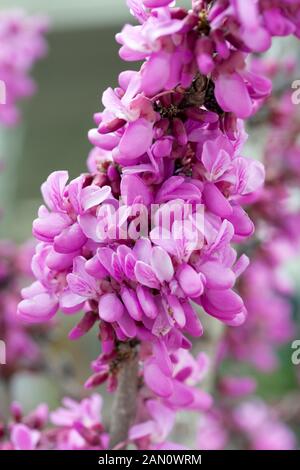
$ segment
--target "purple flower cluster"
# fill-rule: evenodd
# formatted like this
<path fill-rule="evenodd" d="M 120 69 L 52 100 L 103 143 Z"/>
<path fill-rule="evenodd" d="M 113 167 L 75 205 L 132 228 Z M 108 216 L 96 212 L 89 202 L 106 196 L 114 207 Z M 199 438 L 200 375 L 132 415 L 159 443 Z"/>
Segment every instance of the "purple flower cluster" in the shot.
<path fill-rule="evenodd" d="M 260 371 L 271 373 L 278 365 L 278 348 L 292 340 L 295 329 L 291 299 L 295 294 L 295 287 L 284 268 L 293 257 L 298 256 L 300 247 L 299 230 L 300 217 L 299 208 L 291 203 L 291 194 L 299 189 L 299 171 L 300 151 L 298 138 L 300 126 L 299 109 L 293 104 L 291 92 L 284 92 L 272 97 L 264 104 L 267 111 L 268 138 L 264 151 L 264 160 L 266 172 L 266 184 L 251 209 L 256 227 L 256 241 L 249 244 L 248 250 L 251 260 L 251 265 L 239 280 L 238 289 L 244 300 L 248 313 L 247 321 L 239 329 L 228 329 L 220 349 L 219 360 L 230 358 L 243 363 L 249 363 Z M 237 439 L 241 442 L 240 446 L 256 450 L 286 450 L 296 448 L 296 437 L 291 428 L 285 423 L 283 417 L 293 425 L 293 420 L 278 405 L 272 407 L 258 398 L 249 397 L 255 390 L 255 380 L 245 377 L 225 377 L 218 382 L 219 398 L 218 403 L 202 417 L 199 425 L 198 446 L 202 449 L 222 449 L 230 447 Z M 284 62 L 265 61 L 255 60 L 252 66 L 263 71 L 280 83 L 288 80 L 287 74 L 295 71 L 292 59 Z M 235 401 L 242 398 L 238 406 Z M 290 409 L 295 406 L 292 399 Z"/>
<path fill-rule="evenodd" d="M 62 406 L 49 414 L 47 405 L 41 403 L 33 412 L 26 416 L 23 413 L 21 406 L 17 403 L 11 404 L 11 420 L 8 424 L 0 422 L 0 450 L 83 450 L 92 449 L 103 450 L 109 448 L 109 434 L 105 429 L 101 415 L 102 405 L 102 397 L 96 393 L 78 402 L 68 397 L 63 399 Z M 171 400 L 167 398 L 158 398 L 150 395 L 145 386 L 138 397 L 136 423 L 132 425 L 129 433 L 128 440 L 136 449 L 150 450 L 169 449 L 183 449 L 183 446 L 168 440 L 175 422 L 177 406 L 175 407 Z M 176 364 L 174 371 L 174 380 L 183 388 L 177 387 L 177 393 L 181 398 L 180 408 L 184 409 L 188 408 L 196 411 L 207 410 L 212 399 L 196 387 L 206 373 L 208 365 L 207 357 L 202 353 L 195 359 L 186 351 L 182 350 L 175 353 Z M 194 406 L 189 406 L 184 386 L 194 395 Z"/>
<path fill-rule="evenodd" d="M 235 359 L 252 363 L 256 367 L 265 371 L 274 369 L 277 364 L 277 348 L 292 339 L 295 326 L 292 317 L 291 297 L 295 294 L 295 287 L 284 269 L 287 263 L 299 253 L 300 243 L 299 233 L 300 213 L 299 208 L 291 202 L 291 196 L 299 187 L 299 173 L 300 151 L 298 138 L 300 126 L 299 109 L 292 102 L 291 92 L 286 92 L 278 97 L 273 97 L 264 105 L 269 111 L 269 133 L 264 154 L 264 160 L 266 171 L 266 182 L 263 190 L 251 208 L 256 227 L 256 242 L 250 250 L 251 266 L 240 279 L 239 291 L 243 298 L 248 312 L 247 322 L 237 331 L 228 331 L 225 348 Z M 293 71 L 292 64 L 261 62 L 256 67 L 264 68 L 271 76 L 283 79 L 283 74 L 287 70 Z"/>
<path fill-rule="evenodd" d="M 105 431 L 102 422 L 101 412 L 102 406 L 102 398 L 96 394 L 79 402 L 69 398 L 64 398 L 62 407 L 50 413 L 46 404 L 41 404 L 30 414 L 24 416 L 21 406 L 17 403 L 11 404 L 11 421 L 8 425 L 0 422 L 0 450 L 93 450 L 91 449 L 103 450 L 108 448 L 108 435 Z"/>
<path fill-rule="evenodd" d="M 200 353 L 195 359 L 187 350 L 181 349 L 173 353 L 173 360 L 174 364 L 172 381 L 176 395 L 170 397 L 167 391 L 168 383 L 159 381 L 161 374 L 159 370 L 156 371 L 156 381 L 161 383 L 155 387 L 161 389 L 154 392 L 161 397 L 159 398 L 149 395 L 149 390 L 145 387 L 139 395 L 139 399 L 137 407 L 136 423 L 131 428 L 129 434 L 129 440 L 135 444 L 138 449 L 179 449 L 184 448 L 167 440 L 174 426 L 176 417 L 176 411 L 181 410 L 199 412 L 207 411 L 211 407 L 212 399 L 207 393 L 198 388 L 202 380 L 206 375 L 209 365 L 208 357 L 204 353 Z M 155 361 L 151 358 L 150 363 L 146 361 L 144 375 L 146 384 L 151 389 L 154 382 L 153 378 L 149 381 L 149 368 L 155 367 Z M 160 355 L 160 351 L 156 349 L 153 354 Z"/>
<path fill-rule="evenodd" d="M 21 10 L 0 11 L 0 83 L 1 92 L 0 107 L 0 123 L 9 126 L 16 125 L 20 118 L 20 114 L 17 108 L 17 101 L 33 94 L 35 90 L 35 82 L 30 78 L 29 73 L 35 62 L 45 55 L 47 48 L 44 36 L 48 28 L 46 19 L 42 17 L 35 17 L 29 16 Z"/>
<path fill-rule="evenodd" d="M 240 0 L 193 0 L 191 10 L 187 12 L 181 8 L 168 8 L 169 2 L 149 2 L 134 0 L 127 0 L 132 12 L 141 24 L 137 26 L 126 25 L 117 38 L 122 47 L 120 53 L 122 60 L 146 60 L 141 72 L 143 87 L 146 95 L 152 96 L 157 93 L 174 88 L 179 84 L 185 87 L 189 87 L 197 72 L 211 77 L 210 87 L 215 89 L 215 97 L 218 104 L 224 111 L 231 112 L 243 119 L 249 117 L 255 109 L 256 100 L 268 94 L 270 90 L 270 82 L 264 77 L 251 72 L 245 64 L 248 53 L 263 52 L 270 48 L 272 37 L 277 36 L 299 35 L 300 27 L 299 0 L 248 1 Z M 210 90 L 208 101 L 213 92 Z M 151 6 L 153 10 L 146 9 Z"/>
<path fill-rule="evenodd" d="M 268 404 L 257 398 L 253 398 L 241 403 L 232 409 L 230 407 L 216 408 L 211 412 L 203 416 L 200 422 L 197 437 L 197 447 L 202 450 L 220 450 L 232 446 L 237 439 L 242 447 L 251 450 L 292 450 L 296 449 L 296 439 L 295 435 L 292 431 L 282 420 L 274 408 L 270 407 Z"/>
<path fill-rule="evenodd" d="M 290 298 L 293 293 L 293 288 L 289 279 L 283 272 L 283 263 L 277 263 L 275 249 L 285 250 L 284 246 L 269 246 L 269 253 L 256 253 L 250 267 L 240 280 L 239 291 L 243 296 L 248 313 L 247 322 L 239 330 L 238 334 L 234 331 L 228 331 L 225 342 L 225 354 L 231 356 L 242 362 L 248 362 L 260 370 L 271 371 L 278 366 L 277 349 L 292 339 L 295 326 L 292 317 L 292 307 Z M 291 253 L 287 253 L 286 262 Z"/>
<path fill-rule="evenodd" d="M 6 365 L 1 365 L 0 372 L 0 377 L 8 380 L 11 375 L 21 368 L 32 368 L 36 366 L 40 355 L 38 346 L 34 340 L 32 335 L 34 328 L 21 322 L 16 315 L 17 306 L 20 299 L 20 290 L 22 286 L 26 282 L 32 278 L 30 267 L 31 258 L 34 252 L 34 247 L 33 243 L 27 243 L 20 247 L 16 247 L 14 243 L 7 241 L 0 241 L 0 339 L 5 342 L 6 350 Z"/>
<path fill-rule="evenodd" d="M 128 5 L 140 23 L 137 27 L 128 25 L 117 36 L 121 58 L 128 61 L 144 61 L 139 71 L 128 70 L 119 74 L 118 87 L 107 89 L 102 96 L 104 111 L 94 114 L 96 128 L 89 131 L 89 138 L 94 147 L 88 158 L 89 172 L 69 182 L 67 171 L 53 172 L 42 186 L 44 202 L 33 225 L 33 233 L 39 243 L 32 261 L 32 269 L 37 282 L 22 290 L 23 299 L 18 308 L 18 316 L 29 323 L 49 322 L 59 310 L 69 315 L 84 311 L 84 316 L 70 333 L 70 339 L 78 339 L 98 322 L 102 353 L 92 364 L 94 373 L 86 383 L 87 389 L 107 381 L 109 390 L 114 391 L 118 383 L 118 373 L 130 355 L 138 354 L 141 388 L 146 397 L 140 394 L 142 413 L 130 434 L 138 445 L 152 445 L 153 434 L 166 437 L 176 409 L 203 410 L 211 406 L 211 398 L 193 386 L 202 366 L 188 354 L 191 344 L 188 336 L 201 337 L 203 330 L 197 311 L 199 307 L 228 326 L 239 326 L 245 321 L 247 312 L 242 298 L 235 289 L 236 280 L 249 264 L 246 255 L 238 256 L 232 243 L 243 243 L 254 233 L 254 224 L 243 207 L 259 199 L 265 176 L 264 165 L 241 155 L 246 137 L 243 120 L 254 113 L 271 91 L 271 80 L 247 68 L 246 59 L 250 53 L 268 50 L 272 36 L 298 34 L 300 1 L 194 1 L 190 11 L 174 7 L 172 1 L 154 0 L 129 0 Z"/>

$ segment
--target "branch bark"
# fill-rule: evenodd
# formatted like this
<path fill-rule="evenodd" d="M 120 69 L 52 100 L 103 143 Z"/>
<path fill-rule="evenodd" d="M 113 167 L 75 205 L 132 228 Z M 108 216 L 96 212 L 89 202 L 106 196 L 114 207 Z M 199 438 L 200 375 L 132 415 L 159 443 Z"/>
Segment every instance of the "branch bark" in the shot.
<path fill-rule="evenodd" d="M 112 409 L 112 415 L 110 429 L 110 447 L 111 449 L 118 445 L 118 449 L 125 449 L 127 446 L 127 442 L 129 430 L 134 420 L 136 413 L 137 400 L 138 382 L 138 355 L 136 349 L 132 347 L 128 358 L 121 363 L 118 375 L 118 385 Z"/>

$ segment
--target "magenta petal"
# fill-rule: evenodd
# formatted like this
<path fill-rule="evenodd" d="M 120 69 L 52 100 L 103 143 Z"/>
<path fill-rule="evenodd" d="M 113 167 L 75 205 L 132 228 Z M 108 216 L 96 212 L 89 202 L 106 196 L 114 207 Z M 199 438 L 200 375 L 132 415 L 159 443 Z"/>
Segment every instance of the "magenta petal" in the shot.
<path fill-rule="evenodd" d="M 117 321 L 124 315 L 125 311 L 124 307 L 122 303 L 115 293 L 108 293 L 101 296 L 99 302 L 99 312 L 100 318 L 110 323 Z"/>
<path fill-rule="evenodd" d="M 107 247 L 102 247 L 97 250 L 97 255 L 100 262 L 113 278 L 120 282 L 122 280 L 123 276 L 123 272 L 120 265 L 117 254 L 111 249 Z"/>
<path fill-rule="evenodd" d="M 181 176 L 171 176 L 170 178 L 163 183 L 161 187 L 158 191 L 157 194 L 157 201 L 164 202 L 162 201 L 167 200 L 171 199 L 170 194 L 174 193 L 184 182 L 184 178 Z"/>
<path fill-rule="evenodd" d="M 30 285 L 21 289 L 21 292 L 23 299 L 30 299 L 38 295 L 46 292 L 46 288 L 38 281 L 35 281 Z"/>
<path fill-rule="evenodd" d="M 95 296 L 96 295 L 96 291 L 94 283 L 89 282 L 88 275 L 87 275 L 85 279 L 83 276 L 76 274 L 71 273 L 67 275 L 67 279 L 68 285 L 71 291 L 77 295 L 78 295 L 84 298 L 91 298 Z"/>
<path fill-rule="evenodd" d="M 145 422 L 137 424 L 131 427 L 131 428 L 129 432 L 129 438 L 131 441 L 143 438 L 144 437 L 151 436 L 155 431 L 155 425 L 154 421 L 150 420 Z"/>
<path fill-rule="evenodd" d="M 88 389 L 98 387 L 108 380 L 109 374 L 108 372 L 104 370 L 104 371 L 94 374 L 87 379 L 84 385 L 85 388 Z M 54 423 L 53 416 L 55 412 L 52 413 L 52 419 Z"/>
<path fill-rule="evenodd" d="M 199 297 L 203 292 L 203 284 L 202 280 L 201 275 L 194 270 L 191 266 L 185 263 L 183 264 L 177 269 L 176 276 L 181 288 L 188 297 L 195 298 Z"/>
<path fill-rule="evenodd" d="M 168 397 L 172 394 L 173 390 L 173 384 L 171 379 L 165 375 L 163 373 L 159 367 L 154 361 L 151 360 L 145 363 L 144 374 L 144 379 L 147 386 L 155 393 L 159 396 L 164 397 Z"/>
<path fill-rule="evenodd" d="M 130 253 L 126 256 L 125 260 L 125 264 L 124 269 L 125 275 L 129 278 L 127 279 L 135 280 L 135 276 L 134 272 L 136 261 L 136 259 L 132 253 Z"/>
<path fill-rule="evenodd" d="M 206 287 L 214 289 L 229 289 L 234 286 L 235 280 L 235 275 L 231 269 L 227 268 L 216 262 L 212 261 L 209 261 L 203 264 L 202 264 L 200 268 L 201 272 L 205 275 L 206 281 Z"/>
<path fill-rule="evenodd" d="M 138 202 L 143 204 L 147 206 L 153 202 L 153 197 L 151 191 L 140 177 L 136 175 L 124 175 L 121 181 L 121 194 L 125 204 L 132 205 L 138 198 L 139 200 Z"/>
<path fill-rule="evenodd" d="M 139 285 L 138 284 L 136 291 L 139 302 L 145 314 L 148 318 L 154 319 L 157 317 L 158 311 L 155 301 L 154 296 L 152 295 L 150 290 L 146 287 Z"/>
<path fill-rule="evenodd" d="M 242 25 L 247 28 L 254 30 L 258 27 L 259 23 L 259 12 L 257 2 L 252 0 L 245 2 L 245 0 L 233 0 L 233 7 Z"/>
<path fill-rule="evenodd" d="M 171 258 L 165 250 L 160 247 L 154 247 L 152 250 L 151 265 L 158 279 L 162 282 L 167 281 L 165 282 L 170 282 L 174 274 L 174 270 Z"/>
<path fill-rule="evenodd" d="M 117 135 L 113 133 L 109 134 L 99 134 L 97 130 L 98 129 L 93 129 L 89 131 L 88 136 L 90 142 L 97 147 L 102 148 L 102 149 L 111 151 L 112 150 L 118 145 L 120 139 Z"/>
<path fill-rule="evenodd" d="M 235 274 L 236 277 L 238 277 L 246 270 L 250 263 L 249 257 L 244 254 L 236 261 L 236 262 L 234 266 L 233 265 L 233 270 Z"/>
<path fill-rule="evenodd" d="M 124 270 L 125 264 L 125 260 L 127 255 L 131 253 L 131 249 L 128 246 L 124 245 L 120 245 L 117 247 L 117 251 L 118 259 L 123 270 Z"/>
<path fill-rule="evenodd" d="M 169 434 L 172 430 L 174 423 L 176 414 L 175 410 L 170 409 L 170 407 L 166 406 L 161 402 L 157 400 L 153 399 L 154 400 L 148 400 L 146 405 L 150 415 L 154 420 L 158 429 L 157 430 L 160 436 L 161 440 L 164 440 Z"/>
<path fill-rule="evenodd" d="M 71 314 L 76 313 L 82 309 L 86 300 L 86 298 L 74 293 L 69 290 L 67 290 L 61 294 L 60 299 L 60 309 L 64 312 L 62 313 Z"/>
<path fill-rule="evenodd" d="M 111 192 L 111 188 L 108 186 L 99 187 L 94 185 L 95 186 L 90 186 L 86 187 L 82 190 L 81 195 L 81 203 L 84 210 L 85 211 L 86 211 L 92 208 L 92 207 L 97 206 L 107 199 L 110 196 Z"/>
<path fill-rule="evenodd" d="M 152 142 L 153 136 L 153 124 L 142 118 L 132 123 L 129 123 L 121 139 L 119 146 L 119 150 L 121 154 L 130 159 L 134 159 L 139 157 L 145 153 L 149 149 Z"/>
<path fill-rule="evenodd" d="M 155 288 L 158 289 L 160 284 L 159 283 L 155 274 L 152 268 L 147 264 L 141 261 L 138 261 L 135 266 L 135 274 L 137 281 L 141 283 L 141 284 L 151 288 Z"/>
<path fill-rule="evenodd" d="M 14 446 L 15 450 L 35 450 L 37 444 L 41 436 L 40 432 L 32 429 L 21 423 L 19 424 L 14 424 L 12 430 L 11 435 L 11 439 Z"/>
<path fill-rule="evenodd" d="M 186 322 L 184 330 L 189 334 L 194 337 L 198 337 L 202 336 L 203 332 L 203 328 L 199 318 L 196 312 L 189 302 L 184 302 L 183 307 L 185 314 L 186 318 Z"/>
<path fill-rule="evenodd" d="M 97 320 L 98 319 L 96 314 L 95 313 L 90 311 L 90 312 L 85 313 L 85 314 L 78 324 L 69 332 L 68 337 L 71 340 L 76 340 L 80 338 L 88 332 L 93 326 Z"/>
<path fill-rule="evenodd" d="M 169 353 L 166 344 L 163 340 L 159 340 L 161 341 L 157 341 L 153 342 L 153 356 L 155 357 L 155 361 L 157 365 L 158 365 L 160 369 L 166 376 L 171 377 L 172 375 L 173 368 Z"/>
<path fill-rule="evenodd" d="M 173 295 L 168 295 L 167 298 L 167 313 L 170 315 L 180 328 L 182 328 L 185 326 L 186 320 L 185 314 L 181 304 L 177 297 Z"/>
<path fill-rule="evenodd" d="M 233 207 L 233 211 L 232 215 L 227 219 L 232 223 L 233 227 L 234 225 L 235 235 L 243 238 L 248 237 L 252 235 L 254 231 L 254 225 L 247 213 L 240 206 L 237 206 Z"/>
<path fill-rule="evenodd" d="M 158 315 L 157 316 L 154 322 L 152 328 L 152 332 L 154 336 L 160 337 L 164 336 L 172 329 L 173 325 L 173 321 L 169 315 L 167 314 L 165 309 L 161 306 L 160 306 Z"/>
<path fill-rule="evenodd" d="M 245 44 L 255 52 L 264 52 L 269 49 L 271 45 L 272 37 L 266 29 L 262 27 L 258 27 L 254 30 L 248 29 L 242 30 L 241 36 Z"/>
<path fill-rule="evenodd" d="M 235 72 L 231 74 L 223 74 L 221 73 L 215 82 L 215 96 L 218 102 L 218 103 L 225 112 L 232 112 L 238 117 L 242 119 L 248 118 L 252 113 L 253 106 L 246 86 L 242 78 L 238 73 Z"/>
<path fill-rule="evenodd" d="M 208 288 L 202 298 L 202 305 L 206 312 L 223 320 L 230 320 L 243 311 L 244 307 L 243 301 L 240 296 L 231 290 L 210 290 Z"/>
<path fill-rule="evenodd" d="M 145 64 L 142 70 L 142 90 L 144 91 L 145 95 L 151 97 L 163 89 L 168 80 L 170 72 L 170 54 L 160 52 L 156 54 L 152 54 L 148 61 Z"/>
<path fill-rule="evenodd" d="M 206 392 L 202 390 L 194 388 L 192 391 L 193 393 L 193 402 L 189 407 L 189 408 L 194 410 L 201 411 L 210 409 L 213 404 L 213 399 L 211 395 L 210 395 Z"/>
<path fill-rule="evenodd" d="M 95 256 L 87 261 L 86 261 L 85 265 L 85 269 L 87 273 L 91 276 L 96 278 L 97 279 L 102 279 L 108 275 L 108 272 L 103 266 L 100 262 L 97 255 L 95 255 Z"/>
<path fill-rule="evenodd" d="M 266 77 L 261 75 L 254 74 L 253 72 L 245 71 L 243 73 L 243 77 L 247 80 L 253 89 L 255 93 L 255 97 L 267 97 L 272 91 L 272 81 Z"/>
<path fill-rule="evenodd" d="M 143 318 L 143 313 L 136 294 L 134 290 L 131 289 L 126 287 L 122 287 L 120 294 L 123 302 L 129 314 L 134 320 L 139 321 Z"/>
<path fill-rule="evenodd" d="M 144 5 L 149 8 L 155 8 L 165 6 L 170 4 L 173 0 L 143 0 Z"/>
<path fill-rule="evenodd" d="M 133 249 L 133 252 L 137 259 L 144 262 L 145 263 L 150 263 L 151 255 L 151 247 L 152 249 L 151 241 L 147 238 L 141 238 L 137 240 Z"/>
<path fill-rule="evenodd" d="M 124 335 L 129 338 L 133 338 L 137 335 L 137 330 L 136 325 L 134 321 L 128 314 L 124 314 L 117 322 Z"/>
<path fill-rule="evenodd" d="M 209 180 L 216 180 L 221 177 L 224 173 L 229 167 L 231 163 L 231 158 L 229 153 L 225 149 L 221 148 L 222 142 L 221 138 L 214 141 L 206 141 L 203 147 L 202 155 L 201 159 L 204 166 L 209 176 Z M 219 142 L 220 144 L 219 148 L 218 146 Z"/>
<path fill-rule="evenodd" d="M 85 243 L 87 239 L 81 228 L 77 222 L 69 227 L 63 230 L 59 235 L 55 237 L 54 242 L 54 249 L 59 253 L 68 254 L 80 249 Z"/>
<path fill-rule="evenodd" d="M 69 176 L 67 171 L 57 171 L 50 174 L 46 182 L 41 185 L 41 190 L 44 200 L 48 207 L 52 211 L 58 210 L 62 209 L 63 205 L 63 199 L 65 187 L 68 180 Z"/>
<path fill-rule="evenodd" d="M 34 220 L 33 225 L 33 235 L 38 239 L 42 241 L 52 241 L 54 237 L 60 234 L 65 228 L 69 226 L 71 221 L 68 215 L 63 213 L 49 213 L 47 216 L 38 218 L 39 219 Z"/>
<path fill-rule="evenodd" d="M 211 183 L 206 183 L 203 192 L 203 201 L 209 211 L 220 217 L 224 218 L 228 218 L 232 213 L 232 207 L 228 201 L 215 184 Z"/>
<path fill-rule="evenodd" d="M 46 264 L 50 269 L 59 271 L 63 271 L 69 268 L 73 265 L 73 260 L 78 254 L 78 252 L 65 254 L 57 253 L 53 248 L 49 253 L 46 258 Z"/>
<path fill-rule="evenodd" d="M 244 324 L 246 320 L 247 316 L 247 311 L 244 307 L 241 312 L 237 314 L 232 318 L 227 320 L 222 320 L 229 326 L 234 327 L 238 327 Z"/>
<path fill-rule="evenodd" d="M 29 323 L 40 323 L 48 321 L 55 315 L 58 309 L 58 302 L 56 297 L 46 293 L 41 293 L 30 299 L 25 299 L 19 303 L 18 308 L 17 314 L 25 321 Z"/>
<path fill-rule="evenodd" d="M 172 192 L 167 192 L 168 185 L 164 186 L 164 184 L 157 193 L 156 198 L 156 203 L 163 204 L 161 203 L 167 202 L 173 199 L 181 199 L 187 201 L 191 201 L 201 203 L 202 199 L 202 195 L 200 190 L 195 184 L 187 182 L 183 182 L 182 184 L 178 185 L 174 188 Z M 173 177 L 169 179 L 171 180 L 177 177 Z"/>
<path fill-rule="evenodd" d="M 167 397 L 169 403 L 174 406 L 179 407 L 186 407 L 192 403 L 194 398 L 193 395 L 191 388 L 184 384 L 174 379 L 173 384 L 173 391 L 171 395 Z"/>
<path fill-rule="evenodd" d="M 80 216 L 79 217 L 79 224 L 84 234 L 87 238 L 92 240 L 96 242 L 101 242 L 103 238 L 99 238 L 98 227 L 98 222 L 97 218 L 93 215 L 89 213 L 87 213 Z"/>

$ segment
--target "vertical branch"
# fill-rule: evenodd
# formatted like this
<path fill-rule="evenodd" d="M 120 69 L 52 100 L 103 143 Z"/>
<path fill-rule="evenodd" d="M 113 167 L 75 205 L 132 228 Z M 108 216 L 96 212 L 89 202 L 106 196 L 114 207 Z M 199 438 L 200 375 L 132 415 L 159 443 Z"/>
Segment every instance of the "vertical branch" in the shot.
<path fill-rule="evenodd" d="M 136 413 L 137 400 L 138 380 L 138 355 L 136 349 L 129 346 L 131 351 L 127 351 L 128 357 L 121 363 L 118 375 L 118 386 L 112 409 L 112 415 L 110 429 L 110 448 L 113 448 L 120 443 L 125 450 L 129 430 L 134 420 Z"/>

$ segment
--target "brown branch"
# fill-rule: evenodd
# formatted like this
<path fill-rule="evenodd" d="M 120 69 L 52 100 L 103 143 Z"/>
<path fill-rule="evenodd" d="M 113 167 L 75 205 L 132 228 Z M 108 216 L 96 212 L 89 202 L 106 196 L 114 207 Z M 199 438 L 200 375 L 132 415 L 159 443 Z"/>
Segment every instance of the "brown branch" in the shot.
<path fill-rule="evenodd" d="M 138 356 L 136 348 L 133 348 L 129 345 L 123 344 L 124 349 L 127 348 L 127 357 L 120 365 L 120 369 L 118 373 L 118 386 L 113 405 L 110 429 L 110 448 L 112 449 L 118 445 L 118 449 L 125 449 L 127 446 L 128 435 L 130 427 L 135 419 L 137 403 L 138 377 Z"/>

